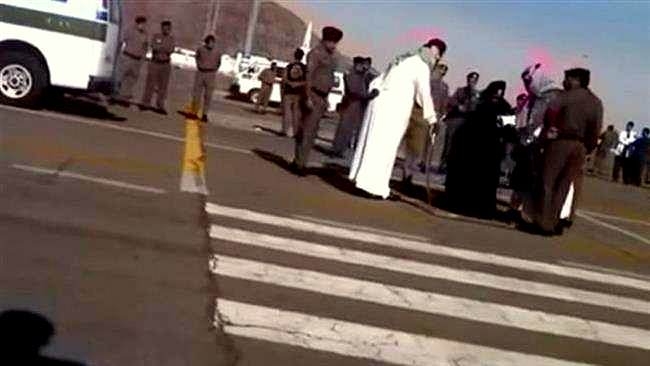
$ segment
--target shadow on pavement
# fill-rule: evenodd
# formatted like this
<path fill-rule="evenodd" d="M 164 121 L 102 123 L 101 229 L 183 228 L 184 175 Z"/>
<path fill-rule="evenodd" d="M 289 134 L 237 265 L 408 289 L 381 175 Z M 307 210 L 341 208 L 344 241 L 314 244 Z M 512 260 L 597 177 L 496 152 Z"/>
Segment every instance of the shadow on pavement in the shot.
<path fill-rule="evenodd" d="M 100 100 L 91 96 L 77 97 L 64 95 L 59 92 L 53 92 L 53 93 L 45 97 L 43 103 L 43 108 L 48 110 L 72 115 L 112 121 L 126 121 L 126 118 L 114 114 L 107 109 L 104 105 L 100 104 Z"/>
<path fill-rule="evenodd" d="M 333 164 L 329 164 L 322 168 L 308 168 L 305 175 L 313 175 L 343 192 L 349 194 L 362 197 L 366 197 L 363 192 L 356 188 L 352 182 L 346 178 L 347 168 L 345 167 Z M 291 166 L 291 163 L 282 157 L 273 153 L 256 149 L 252 151 L 259 157 L 278 166 L 286 171 L 298 176 Z"/>
<path fill-rule="evenodd" d="M 273 163 L 283 169 L 293 174 L 295 174 L 291 168 L 290 162 L 281 156 L 277 155 L 273 153 L 257 149 L 252 149 L 253 153 L 259 157 L 269 162 Z"/>
<path fill-rule="evenodd" d="M 8 310 L 0 313 L 0 364 L 5 365 L 62 366 L 83 366 L 84 364 L 78 362 L 53 358 L 41 355 L 41 349 L 49 344 L 55 333 L 54 325 L 43 316 L 33 312 L 21 310 Z"/>
<path fill-rule="evenodd" d="M 445 202 L 444 193 L 438 192 L 432 192 L 432 204 L 428 205 L 428 199 L 427 190 L 424 186 L 414 185 L 407 185 L 400 181 L 393 180 L 389 183 L 393 190 L 399 193 L 399 196 L 391 194 L 388 199 L 392 201 L 402 201 L 426 212 L 437 216 L 456 221 L 480 224 L 486 226 L 503 228 L 507 228 L 514 222 L 511 216 L 508 212 L 498 211 L 491 220 L 476 218 L 454 214 L 448 214 L 442 215 L 438 213 L 434 213 L 426 208 L 435 208 L 452 213 L 455 211 Z M 326 183 L 344 193 L 359 197 L 375 199 L 356 187 L 353 182 L 347 178 L 348 168 L 338 164 L 330 163 L 321 168 L 309 168 L 306 174 L 316 176 Z M 291 163 L 283 157 L 267 151 L 256 149 L 252 151 L 259 157 L 280 167 L 290 173 L 295 174 L 291 167 Z"/>
<path fill-rule="evenodd" d="M 446 200 L 443 192 L 436 191 L 428 192 L 425 186 L 405 184 L 401 181 L 392 180 L 390 185 L 392 189 L 399 193 L 402 196 L 408 198 L 401 200 L 429 213 L 433 212 L 426 208 L 432 208 L 444 211 L 447 213 L 437 212 L 433 214 L 451 220 L 478 224 L 487 226 L 503 228 L 511 225 L 517 222 L 517 220 L 510 211 L 504 211 L 497 209 L 494 215 L 491 219 L 487 219 L 463 215 L 462 213 L 458 213 Z M 429 204 L 429 198 L 432 202 Z"/>
<path fill-rule="evenodd" d="M 258 124 L 257 124 L 253 126 L 254 129 L 267 133 L 282 137 L 285 136 L 283 132 L 281 131 L 277 131 L 277 130 L 262 126 Z"/>

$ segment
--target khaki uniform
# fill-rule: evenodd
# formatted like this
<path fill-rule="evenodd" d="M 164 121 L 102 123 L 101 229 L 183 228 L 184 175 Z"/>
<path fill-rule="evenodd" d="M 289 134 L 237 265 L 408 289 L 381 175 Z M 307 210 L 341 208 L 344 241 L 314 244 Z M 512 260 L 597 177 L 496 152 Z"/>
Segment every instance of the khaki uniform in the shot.
<path fill-rule="evenodd" d="M 142 100 L 143 106 L 150 106 L 151 98 L 155 91 L 157 96 L 156 105 L 158 109 L 164 109 L 171 69 L 171 54 L 175 47 L 175 39 L 170 35 L 166 36 L 159 33 L 153 36 L 152 41 L 152 58 L 148 65 L 146 84 Z"/>
<path fill-rule="evenodd" d="M 445 143 L 446 124 L 442 122 L 447 112 L 447 107 L 449 99 L 449 86 L 442 80 L 431 78 L 431 94 L 436 112 L 437 122 L 437 128 L 435 139 L 431 147 L 431 140 L 427 132 L 426 141 L 426 146 L 423 151 L 422 160 L 427 163 L 428 156 L 426 156 L 428 152 L 428 148 L 432 148 L 432 161 L 434 165 L 440 166 L 441 162 Z"/>
<path fill-rule="evenodd" d="M 199 101 L 203 95 L 202 113 L 205 115 L 209 110 L 210 105 L 216 81 L 216 73 L 218 70 L 220 63 L 221 54 L 216 48 L 209 49 L 205 46 L 201 46 L 196 53 L 196 57 L 197 71 L 195 75 L 192 98 L 192 107 L 193 111 L 199 111 Z"/>
<path fill-rule="evenodd" d="M 466 86 L 457 89 L 450 99 L 448 99 L 447 107 L 448 115 L 444 122 L 445 126 L 444 143 L 440 160 L 440 169 L 444 172 L 446 169 L 447 161 L 452 147 L 453 137 L 455 134 L 457 129 L 465 122 L 467 114 L 473 111 L 477 107 L 479 96 L 479 92 Z"/>
<path fill-rule="evenodd" d="M 414 104 L 407 129 L 407 130 L 403 138 L 406 150 L 406 156 L 404 164 L 405 171 L 407 176 L 412 176 L 417 169 L 417 165 L 421 158 L 425 153 L 429 140 L 429 126 L 427 122 L 423 117 L 423 110 L 419 105 Z"/>
<path fill-rule="evenodd" d="M 140 70 L 148 49 L 148 36 L 146 31 L 140 31 L 134 28 L 127 31 L 123 39 L 125 45 L 121 56 L 118 71 L 120 85 L 118 95 L 120 99 L 128 100 L 133 97 L 133 89 L 139 78 Z"/>
<path fill-rule="evenodd" d="M 334 72 L 336 67 L 334 55 L 328 52 L 324 45 L 321 43 L 316 47 L 310 51 L 307 57 L 307 73 L 306 78 L 308 85 L 311 85 L 311 90 L 306 90 L 313 104 L 313 108 L 305 113 L 295 136 L 295 153 L 294 162 L 298 168 L 305 168 L 314 145 L 318 130 L 320 121 L 327 109 L 328 105 L 327 97 L 331 89 L 335 84 Z"/>
<path fill-rule="evenodd" d="M 291 87 L 286 82 L 301 83 L 305 82 L 306 66 L 300 62 L 294 62 L 286 67 L 283 83 L 283 110 L 282 131 L 285 135 L 293 137 L 298 129 L 302 118 L 302 103 L 305 96 L 305 90 L 304 86 Z M 292 78 L 292 69 L 294 75 Z"/>
<path fill-rule="evenodd" d="M 559 220 L 561 210 L 572 182 L 575 191 L 570 219 L 573 218 L 582 185 L 582 167 L 584 163 L 586 154 L 591 152 L 595 147 L 602 124 L 603 114 L 602 102 L 588 89 L 580 88 L 564 92 L 550 105 L 542 137 L 547 137 L 547 131 L 552 127 L 556 128 L 558 132 L 557 138 L 547 138 L 543 143 L 544 150 L 540 183 L 535 195 L 536 209 L 534 215 L 536 223 L 544 230 L 549 231 L 554 230 Z"/>
<path fill-rule="evenodd" d="M 262 71 L 258 77 L 262 84 L 259 97 L 258 99 L 257 108 L 263 111 L 268 107 L 269 100 L 272 92 L 272 88 L 276 78 L 276 72 L 269 68 Z"/>
<path fill-rule="evenodd" d="M 359 73 L 352 71 L 344 76 L 345 86 L 344 106 L 341 115 L 341 120 L 337 127 L 333 145 L 333 154 L 341 155 L 352 145 L 356 145 L 356 138 L 361 127 L 367 102 L 367 99 L 369 95 L 366 73 Z"/>

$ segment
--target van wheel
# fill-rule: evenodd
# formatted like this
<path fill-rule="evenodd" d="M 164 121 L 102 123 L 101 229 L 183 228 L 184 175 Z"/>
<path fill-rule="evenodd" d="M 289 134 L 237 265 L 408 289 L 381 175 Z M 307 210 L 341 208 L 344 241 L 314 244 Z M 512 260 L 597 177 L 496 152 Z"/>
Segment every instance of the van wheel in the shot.
<path fill-rule="evenodd" d="M 0 103 L 21 107 L 34 107 L 37 103 L 39 99 L 48 86 L 48 82 L 47 71 L 38 58 L 27 52 L 13 51 L 5 52 L 0 57 Z"/>
<path fill-rule="evenodd" d="M 259 102 L 260 94 L 260 89 L 251 89 L 253 90 L 249 91 L 248 96 L 249 101 L 253 103 L 253 104 L 257 104 Z"/>

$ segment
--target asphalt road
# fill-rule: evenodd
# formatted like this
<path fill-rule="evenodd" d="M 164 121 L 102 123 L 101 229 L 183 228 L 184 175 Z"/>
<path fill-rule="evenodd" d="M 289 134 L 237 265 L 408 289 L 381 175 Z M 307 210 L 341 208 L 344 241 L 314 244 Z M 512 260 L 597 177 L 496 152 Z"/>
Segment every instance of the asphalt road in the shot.
<path fill-rule="evenodd" d="M 116 107 L 108 110 L 80 100 L 62 99 L 48 110 L 30 111 L 0 107 L 0 309 L 28 309 L 46 316 L 57 329 L 46 355 L 102 365 L 646 365 L 650 350 L 650 191 L 587 178 L 580 216 L 573 228 L 562 237 L 546 238 L 521 233 L 506 221 L 484 221 L 460 217 L 424 204 L 422 190 L 393 201 L 374 201 L 355 196 L 340 169 L 329 167 L 324 156 L 315 151 L 313 175 L 298 179 L 285 168 L 293 150 L 291 140 L 274 135 L 279 128 L 278 115 L 254 115 L 246 103 L 216 98 L 204 136 L 209 197 L 179 192 L 185 121 L 176 114 L 164 116 Z M 335 125 L 323 123 L 321 144 L 325 147 Z M 183 108 L 183 97 L 170 100 L 170 110 Z"/>

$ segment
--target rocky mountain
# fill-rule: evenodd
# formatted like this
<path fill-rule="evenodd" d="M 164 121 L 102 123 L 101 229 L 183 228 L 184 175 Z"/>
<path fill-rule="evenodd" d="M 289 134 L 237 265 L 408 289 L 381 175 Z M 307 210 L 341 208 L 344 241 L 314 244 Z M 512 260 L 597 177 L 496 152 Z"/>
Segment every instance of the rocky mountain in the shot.
<path fill-rule="evenodd" d="M 150 32 L 158 31 L 158 23 L 165 19 L 172 20 L 175 37 L 179 46 L 192 49 L 197 48 L 202 42 L 206 22 L 208 17 L 210 2 L 205 0 L 161 1 L 163 0 L 124 0 L 123 5 L 124 24 L 130 25 L 136 16 L 143 15 L 148 17 Z M 289 10 L 274 2 L 262 2 L 255 31 L 252 53 L 257 55 L 264 56 L 272 59 L 291 60 L 296 47 L 300 46 L 307 26 L 305 21 Z M 239 51 L 243 51 L 252 1 L 247 0 L 221 1 L 217 25 L 213 33 L 217 39 L 218 46 L 227 54 L 234 55 Z M 339 54 L 339 69 L 346 70 L 352 65 L 350 58 Z M 318 42 L 317 34 L 313 34 L 312 39 L 312 46 Z"/>

